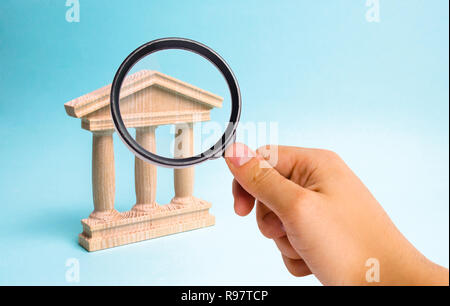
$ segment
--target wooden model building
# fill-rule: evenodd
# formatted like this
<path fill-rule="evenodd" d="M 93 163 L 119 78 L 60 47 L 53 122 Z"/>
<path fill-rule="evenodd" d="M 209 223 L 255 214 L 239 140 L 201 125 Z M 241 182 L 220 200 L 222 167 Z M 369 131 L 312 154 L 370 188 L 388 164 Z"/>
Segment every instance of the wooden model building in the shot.
<path fill-rule="evenodd" d="M 155 202 L 157 174 L 157 167 L 135 157 L 135 181 L 136 203 L 129 212 L 119 212 L 114 209 L 115 185 L 115 176 L 113 138 L 114 128 L 110 113 L 110 84 L 90 93 L 65 103 L 65 110 L 70 117 L 81 118 L 81 127 L 93 133 L 92 161 L 92 186 L 94 209 L 88 218 L 81 220 L 83 231 L 79 236 L 79 244 L 89 251 L 94 251 L 213 225 L 216 219 L 209 212 L 211 204 L 193 196 L 194 168 L 174 169 L 174 183 L 175 195 L 169 204 L 159 205 Z M 120 100 L 122 117 L 127 128 L 135 128 L 137 142 L 150 152 L 156 152 L 155 137 L 155 129 L 160 125 L 175 124 L 177 145 L 174 158 L 193 156 L 193 122 L 210 120 L 210 112 L 212 108 L 222 106 L 222 98 L 206 91 L 156 71 L 142 70 L 127 77 L 122 86 Z"/>

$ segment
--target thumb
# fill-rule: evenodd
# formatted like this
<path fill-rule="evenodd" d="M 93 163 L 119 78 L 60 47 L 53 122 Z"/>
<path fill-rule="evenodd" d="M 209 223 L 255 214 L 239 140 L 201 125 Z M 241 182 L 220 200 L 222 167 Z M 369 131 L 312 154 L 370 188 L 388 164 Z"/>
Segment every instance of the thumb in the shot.
<path fill-rule="evenodd" d="M 245 190 L 255 198 L 259 200 L 277 214 L 281 218 L 290 214 L 289 212 L 302 196 L 305 191 L 302 187 L 291 181 L 283 176 L 276 170 L 262 157 L 258 155 L 245 145 L 240 143 L 236 143 L 227 148 L 225 155 L 226 162 L 230 170 L 237 181 Z"/>

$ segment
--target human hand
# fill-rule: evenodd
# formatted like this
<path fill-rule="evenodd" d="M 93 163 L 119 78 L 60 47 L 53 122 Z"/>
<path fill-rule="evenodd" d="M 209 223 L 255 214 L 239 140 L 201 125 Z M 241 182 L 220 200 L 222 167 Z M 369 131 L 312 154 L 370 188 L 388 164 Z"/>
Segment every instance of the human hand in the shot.
<path fill-rule="evenodd" d="M 380 205 L 365 186 L 337 154 L 326 150 L 279 146 L 270 146 L 261 148 L 254 152 L 244 145 L 238 143 L 229 147 L 225 154 L 225 160 L 235 178 L 233 182 L 234 208 L 238 215 L 245 216 L 251 212 L 256 202 L 256 218 L 261 233 L 268 238 L 273 239 L 281 253 L 284 262 L 289 272 L 295 276 L 305 276 L 312 273 L 325 285 L 354 285 L 372 284 L 395 285 L 419 285 L 448 284 L 449 278 L 448 270 L 431 262 L 415 249 L 398 230 Z M 369 283 L 366 277 L 368 259 L 374 259 L 379 262 L 380 274 L 379 282 Z"/>

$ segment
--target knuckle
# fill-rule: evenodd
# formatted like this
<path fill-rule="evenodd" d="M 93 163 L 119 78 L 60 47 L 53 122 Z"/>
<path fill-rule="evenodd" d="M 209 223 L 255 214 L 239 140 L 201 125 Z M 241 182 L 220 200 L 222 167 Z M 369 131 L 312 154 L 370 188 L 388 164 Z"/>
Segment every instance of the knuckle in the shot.
<path fill-rule="evenodd" d="M 305 276 L 303 273 L 295 269 L 293 269 L 289 272 L 294 276 L 297 277 L 301 277 Z"/>
<path fill-rule="evenodd" d="M 321 149 L 320 151 L 321 155 L 325 160 L 330 161 L 339 161 L 341 159 L 339 155 L 335 152 L 330 150 L 325 149 Z"/>
<path fill-rule="evenodd" d="M 258 227 L 262 235 L 269 239 L 273 238 L 272 237 L 271 232 L 267 225 L 263 222 L 261 221 L 263 220 L 258 220 L 257 225 L 258 223 Z"/>
<path fill-rule="evenodd" d="M 265 159 L 269 159 L 271 154 L 271 153 L 275 147 L 276 146 L 270 145 L 263 145 L 265 146 L 260 146 L 256 151 L 257 153 Z"/>
<path fill-rule="evenodd" d="M 304 275 L 296 265 L 297 260 L 294 260 L 282 255 L 283 260 L 286 268 L 287 268 L 288 272 L 292 274 L 292 275 L 296 277 L 300 277 Z"/>
<path fill-rule="evenodd" d="M 266 238 L 273 239 L 282 237 L 286 235 L 285 231 L 282 228 L 282 224 L 280 220 L 276 214 L 272 211 L 265 213 L 264 215 L 260 214 L 257 217 L 257 223 L 260 231 Z"/>
<path fill-rule="evenodd" d="M 287 264 L 286 267 L 291 275 L 292 275 L 296 277 L 300 277 L 301 275 L 298 270 L 291 266 L 291 264 Z"/>
<path fill-rule="evenodd" d="M 284 220 L 289 223 L 293 222 L 294 223 L 298 222 L 302 218 L 306 215 L 311 215 L 307 212 L 311 209 L 309 208 L 314 205 L 314 199 L 312 194 L 307 191 L 299 189 L 293 192 L 293 197 L 289 206 L 284 211 L 280 211 L 280 217 Z"/>
<path fill-rule="evenodd" d="M 271 150 L 269 149 L 273 146 L 271 145 L 262 145 L 264 146 L 260 146 L 256 151 L 258 152 L 260 151 Z"/>
<path fill-rule="evenodd" d="M 257 188 L 266 188 L 270 185 L 269 184 L 273 183 L 274 173 L 275 170 L 272 168 L 264 167 L 260 167 L 259 163 L 256 163 L 253 167 L 252 171 L 251 180 L 250 179 L 251 184 Z"/>
<path fill-rule="evenodd" d="M 324 150 L 321 150 L 323 154 L 325 157 L 334 158 L 338 157 L 337 153 L 331 150 L 326 149 L 322 149 Z"/>

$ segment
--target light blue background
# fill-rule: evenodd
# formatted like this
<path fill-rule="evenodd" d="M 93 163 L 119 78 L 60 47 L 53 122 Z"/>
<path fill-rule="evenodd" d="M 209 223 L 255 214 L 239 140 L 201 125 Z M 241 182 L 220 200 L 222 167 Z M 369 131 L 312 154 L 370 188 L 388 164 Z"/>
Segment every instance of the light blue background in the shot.
<path fill-rule="evenodd" d="M 143 43 L 159 37 L 180 36 L 198 40 L 214 48 L 229 62 L 239 80 L 243 99 L 242 121 L 279 122 L 279 144 L 327 148 L 337 151 L 368 186 L 406 237 L 431 260 L 448 267 L 449 257 L 449 81 L 448 0 L 381 0 L 381 23 L 367 23 L 365 1 L 131 1 L 81 0 L 80 23 L 67 23 L 65 0 L 27 1 L 1 0 L 0 8 L 0 284 L 65 284 L 66 259 L 77 258 L 80 262 L 80 284 L 235 284 L 319 284 L 313 276 L 300 279 L 288 275 L 274 243 L 259 235 L 253 214 L 245 219 L 235 216 L 232 209 L 231 176 L 222 160 L 207 162 L 197 168 L 195 194 L 212 202 L 217 226 L 94 253 L 85 252 L 77 243 L 77 235 L 81 230 L 80 220 L 93 210 L 91 188 L 91 134 L 80 129 L 80 120 L 66 116 L 63 106 L 65 102 L 110 83 L 119 64 L 130 52 Z M 133 155 L 115 137 L 116 208 L 127 211 L 134 202 Z M 160 169 L 158 179 L 158 202 L 168 202 L 174 193 L 170 169 Z"/>

